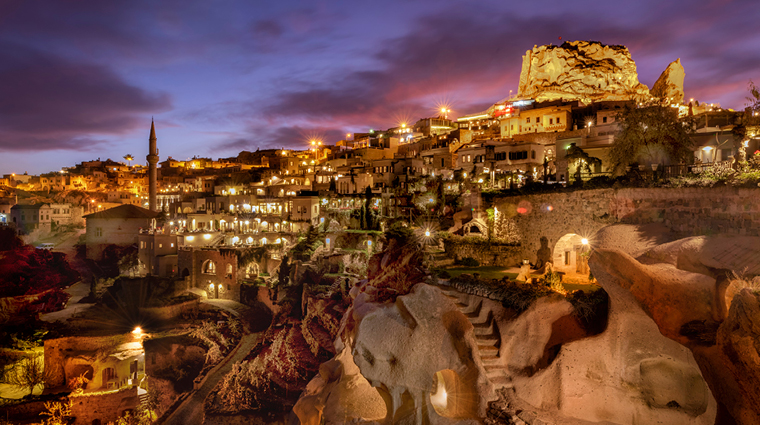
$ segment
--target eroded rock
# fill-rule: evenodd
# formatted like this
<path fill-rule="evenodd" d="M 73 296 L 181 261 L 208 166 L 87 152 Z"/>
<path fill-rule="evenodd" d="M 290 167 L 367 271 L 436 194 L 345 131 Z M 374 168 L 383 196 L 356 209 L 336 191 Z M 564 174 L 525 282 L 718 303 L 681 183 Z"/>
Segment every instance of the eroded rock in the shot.
<path fill-rule="evenodd" d="M 613 45 L 605 45 L 598 42 L 576 41 L 564 43 L 560 46 L 548 45 L 533 48 L 524 54 L 517 98 L 532 98 L 540 102 L 562 99 L 567 101 L 578 100 L 588 103 L 595 101 L 628 100 L 648 97 L 649 89 L 639 82 L 635 63 L 626 47 Z"/>
<path fill-rule="evenodd" d="M 681 104 L 684 99 L 684 90 L 683 86 L 685 77 L 685 72 L 679 58 L 668 65 L 668 66 L 659 77 L 653 86 L 650 92 L 652 96 L 665 100 L 667 99 L 671 104 Z"/>

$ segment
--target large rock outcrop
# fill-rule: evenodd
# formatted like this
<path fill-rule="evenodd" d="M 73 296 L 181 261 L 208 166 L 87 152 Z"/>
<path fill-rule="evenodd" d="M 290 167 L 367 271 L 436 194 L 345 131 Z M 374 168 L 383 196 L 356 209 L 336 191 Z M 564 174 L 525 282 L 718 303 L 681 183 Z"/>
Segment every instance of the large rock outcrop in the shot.
<path fill-rule="evenodd" d="M 758 381 L 760 373 L 760 306 L 757 293 L 745 288 L 754 284 L 734 275 L 731 271 L 746 272 L 751 276 L 760 273 L 760 265 L 757 260 L 760 250 L 760 238 L 719 235 L 686 238 L 658 246 L 635 258 L 620 250 L 600 248 L 595 251 L 590 260 L 591 270 L 608 293 L 625 292 L 653 319 L 662 334 L 682 344 L 690 349 L 718 403 L 717 423 L 760 424 L 760 401 Z"/>
<path fill-rule="evenodd" d="M 684 99 L 684 87 L 685 71 L 678 58 L 676 61 L 671 62 L 659 77 L 653 86 L 650 92 L 652 96 L 665 100 L 666 98 L 672 104 L 681 104 Z"/>
<path fill-rule="evenodd" d="M 650 96 L 648 88 L 639 82 L 635 63 L 626 47 L 614 45 L 605 45 L 598 42 L 582 41 L 564 42 L 561 46 L 547 45 L 532 48 L 524 54 L 517 97 L 525 99 L 532 98 L 539 102 L 557 100 L 578 100 L 583 102 L 640 99 Z"/>
<path fill-rule="evenodd" d="M 418 423 L 443 424 L 478 423 L 477 419 L 485 416 L 487 402 L 494 399 L 493 388 L 488 380 L 478 355 L 472 325 L 453 303 L 436 288 L 423 283 L 414 286 L 411 293 L 397 297 L 394 303 L 379 303 L 374 301 L 372 288 L 367 285 L 352 292 L 356 295 L 353 306 L 347 313 L 336 347 L 339 353 L 334 359 L 322 365 L 319 375 L 313 379 L 294 410 L 302 424 L 335 423 Z"/>

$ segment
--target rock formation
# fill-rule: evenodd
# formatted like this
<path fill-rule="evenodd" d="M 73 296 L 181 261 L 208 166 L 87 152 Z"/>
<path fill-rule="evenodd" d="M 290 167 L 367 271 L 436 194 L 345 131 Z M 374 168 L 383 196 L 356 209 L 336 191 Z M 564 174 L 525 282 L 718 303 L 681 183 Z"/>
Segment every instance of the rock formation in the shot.
<path fill-rule="evenodd" d="M 648 97 L 649 93 L 647 86 L 639 83 L 635 64 L 625 46 L 605 45 L 598 42 L 576 41 L 563 43 L 561 46 L 547 45 L 535 47 L 524 54 L 517 97 L 523 99 L 533 99 L 537 101 L 568 100 L 579 100 L 584 102 L 641 99 Z"/>
<path fill-rule="evenodd" d="M 653 86 L 650 92 L 652 96 L 662 99 L 669 99 L 669 103 L 674 104 L 682 104 L 684 97 L 684 90 L 683 86 L 685 77 L 685 71 L 678 58 L 676 61 L 671 62 L 659 77 Z"/>
<path fill-rule="evenodd" d="M 621 250 L 600 248 L 595 250 L 590 262 L 594 275 L 609 294 L 625 292 L 654 320 L 660 333 L 682 344 L 690 349 L 719 404 L 716 423 L 760 424 L 760 366 L 760 349 L 757 342 L 760 338 L 760 308 L 757 292 L 745 288 L 754 284 L 729 273 L 735 270 L 753 275 L 760 274 L 757 258 L 760 253 L 760 238 L 718 235 L 687 238 L 657 246 L 636 259 Z"/>
<path fill-rule="evenodd" d="M 476 351 L 472 325 L 450 300 L 443 296 L 438 288 L 421 283 L 414 286 L 411 293 L 397 297 L 395 303 L 378 303 L 373 301 L 372 288 L 365 285 L 352 291 L 356 298 L 352 308 L 346 315 L 340 337 L 336 344 L 339 354 L 332 360 L 321 366 L 319 375 L 312 380 L 294 410 L 302 424 L 337 423 L 428 423 L 432 424 L 477 423 L 477 418 L 485 416 L 486 403 L 494 398 L 493 391 Z"/>

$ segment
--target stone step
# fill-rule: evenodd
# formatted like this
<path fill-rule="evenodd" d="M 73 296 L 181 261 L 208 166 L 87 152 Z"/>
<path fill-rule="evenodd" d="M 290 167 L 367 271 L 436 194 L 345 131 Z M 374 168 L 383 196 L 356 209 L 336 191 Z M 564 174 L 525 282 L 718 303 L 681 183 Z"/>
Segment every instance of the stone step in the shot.
<path fill-rule="evenodd" d="M 469 305 L 460 301 L 458 301 L 454 304 L 461 310 L 462 310 L 466 309 Z"/>
<path fill-rule="evenodd" d="M 479 317 L 481 313 L 482 309 L 482 301 L 480 301 L 472 308 L 466 309 L 462 310 L 462 311 L 468 319 L 475 319 Z"/>
<path fill-rule="evenodd" d="M 481 346 L 483 345 L 478 345 L 478 349 L 482 357 L 483 356 L 498 356 L 499 350 L 497 347 L 489 345 Z"/>
<path fill-rule="evenodd" d="M 508 388 L 513 388 L 514 386 L 511 379 L 509 377 L 505 376 L 500 376 L 502 377 L 498 377 L 491 379 L 489 378 L 490 381 L 495 388 L 495 389 Z"/>
<path fill-rule="evenodd" d="M 487 324 L 473 324 L 474 330 L 473 328 L 473 333 L 476 338 L 483 336 L 486 337 L 490 337 L 494 335 L 494 330 L 491 322 Z"/>
<path fill-rule="evenodd" d="M 489 310 L 486 315 L 479 314 L 475 317 L 468 317 L 468 320 L 476 327 L 481 325 L 488 326 L 493 322 L 493 313 Z"/>
<path fill-rule="evenodd" d="M 493 356 L 490 355 L 486 356 L 481 356 L 481 360 L 484 366 L 484 367 L 501 365 L 502 364 L 502 359 L 497 356 Z"/>
<path fill-rule="evenodd" d="M 490 345 L 495 347 L 499 345 L 500 341 L 499 337 L 495 335 L 484 335 L 480 336 L 476 336 L 476 341 L 479 346 L 481 345 L 486 346 Z"/>

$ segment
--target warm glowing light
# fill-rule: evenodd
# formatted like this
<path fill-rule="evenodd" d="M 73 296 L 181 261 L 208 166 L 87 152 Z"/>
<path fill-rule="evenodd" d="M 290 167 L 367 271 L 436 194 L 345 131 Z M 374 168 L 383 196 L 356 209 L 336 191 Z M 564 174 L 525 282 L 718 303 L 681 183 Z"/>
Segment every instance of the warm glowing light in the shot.
<path fill-rule="evenodd" d="M 588 239 L 586 238 L 582 238 L 581 242 L 583 246 L 584 245 L 588 245 L 589 243 Z"/>
<path fill-rule="evenodd" d="M 206 241 L 207 240 L 211 239 L 211 234 L 204 234 L 203 237 Z M 192 236 L 191 236 L 188 238 L 192 238 Z"/>
<path fill-rule="evenodd" d="M 428 237 L 432 236 L 431 235 L 431 232 L 428 230 L 425 231 L 425 236 Z"/>
<path fill-rule="evenodd" d="M 186 239 L 187 241 L 192 242 L 194 240 L 194 236 L 187 236 Z"/>
<path fill-rule="evenodd" d="M 711 146 L 706 146 L 702 148 L 704 151 L 708 152 L 712 150 L 714 148 Z"/>
<path fill-rule="evenodd" d="M 132 332 L 132 334 L 136 336 L 140 336 L 142 334 L 142 330 L 141 327 L 137 326 Z"/>

